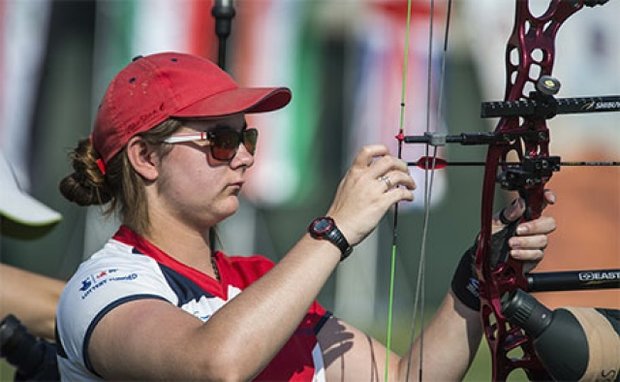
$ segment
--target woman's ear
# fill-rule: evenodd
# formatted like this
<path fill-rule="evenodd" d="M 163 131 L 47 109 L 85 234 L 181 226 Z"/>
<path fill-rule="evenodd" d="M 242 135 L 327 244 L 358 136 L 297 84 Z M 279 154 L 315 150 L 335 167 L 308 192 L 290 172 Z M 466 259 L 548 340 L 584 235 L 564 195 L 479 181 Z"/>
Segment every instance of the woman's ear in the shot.
<path fill-rule="evenodd" d="M 157 155 L 140 136 L 134 136 L 129 141 L 127 145 L 127 152 L 128 158 L 135 171 L 146 180 L 152 181 L 156 180 L 159 174 L 159 171 L 157 167 L 158 163 L 158 159 Z"/>

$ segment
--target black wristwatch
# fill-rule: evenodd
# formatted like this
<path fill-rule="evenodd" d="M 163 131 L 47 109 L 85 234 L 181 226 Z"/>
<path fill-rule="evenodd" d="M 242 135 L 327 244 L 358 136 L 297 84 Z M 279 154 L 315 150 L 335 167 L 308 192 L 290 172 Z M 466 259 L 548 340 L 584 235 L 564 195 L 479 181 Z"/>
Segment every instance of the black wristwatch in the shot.
<path fill-rule="evenodd" d="M 341 256 L 340 261 L 342 261 L 350 255 L 353 249 L 348 242 L 331 217 L 319 217 L 314 219 L 308 227 L 308 231 L 311 236 L 316 239 L 324 239 L 329 241 L 339 248 L 341 252 Z"/>

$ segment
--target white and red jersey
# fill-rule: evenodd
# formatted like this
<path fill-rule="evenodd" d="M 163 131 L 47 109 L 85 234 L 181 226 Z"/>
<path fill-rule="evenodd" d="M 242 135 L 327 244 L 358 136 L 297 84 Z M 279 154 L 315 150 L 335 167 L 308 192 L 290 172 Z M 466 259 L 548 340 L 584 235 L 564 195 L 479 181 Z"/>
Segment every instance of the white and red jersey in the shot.
<path fill-rule="evenodd" d="M 105 314 L 121 304 L 139 299 L 163 299 L 205 322 L 220 308 L 272 268 L 274 263 L 262 256 L 242 257 L 229 257 L 220 251 L 214 254 L 220 276 L 221 282 L 177 261 L 126 227 L 122 227 L 103 248 L 82 264 L 65 287 L 60 300 L 57 315 L 57 335 L 59 368 L 62 380 L 101 380 L 91 365 L 87 349 L 93 330 Z M 317 333 L 331 314 L 315 301 L 291 338 L 256 380 L 283 380 L 324 381 L 324 369 L 322 353 L 317 341 Z"/>

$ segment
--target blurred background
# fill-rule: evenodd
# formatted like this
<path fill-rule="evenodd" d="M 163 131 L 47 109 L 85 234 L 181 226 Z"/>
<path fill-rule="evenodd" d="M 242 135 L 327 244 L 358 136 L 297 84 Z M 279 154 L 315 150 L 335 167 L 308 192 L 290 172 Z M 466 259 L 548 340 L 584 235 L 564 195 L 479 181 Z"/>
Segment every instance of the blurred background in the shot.
<path fill-rule="evenodd" d="M 340 179 L 361 145 L 384 142 L 396 154 L 394 134 L 398 133 L 407 0 L 236 0 L 226 68 L 242 85 L 289 86 L 293 92 L 293 102 L 282 111 L 248 118 L 261 131 L 257 159 L 244 192 L 240 212 L 219 227 L 223 249 L 230 254 L 246 255 L 259 253 L 278 261 L 304 232 L 311 219 L 325 213 Z M 22 186 L 37 198 L 63 214 L 63 221 L 44 237 L 33 240 L 1 238 L 0 261 L 60 279 L 68 279 L 81 261 L 98 249 L 119 225 L 114 218 L 103 218 L 98 208 L 84 209 L 65 201 L 57 190 L 58 181 L 70 171 L 67 152 L 89 134 L 97 105 L 110 79 L 136 55 L 172 50 L 190 52 L 216 60 L 217 44 L 211 12 L 212 0 L 0 0 L 0 149 L 14 166 Z M 480 101 L 504 98 L 504 47 L 513 24 L 514 1 L 460 0 L 453 3 L 447 55 L 442 54 L 447 5 L 446 1 L 414 0 L 406 86 L 405 134 L 422 134 L 427 128 L 452 133 L 492 130 L 496 121 L 479 119 Z M 558 194 L 558 204 L 548 210 L 559 222 L 540 270 L 620 268 L 620 171 L 616 168 L 563 168 L 548 185 Z M 460 167 L 443 169 L 434 175 L 426 265 L 426 309 L 430 316 L 447 290 L 458 259 L 472 243 L 479 228 L 482 169 Z M 580 11 L 566 22 L 558 34 L 554 75 L 563 83 L 560 97 L 620 94 L 619 1 Z M 384 340 L 392 237 L 392 217 L 389 213 L 374 233 L 338 269 L 320 295 L 320 302 L 338 315 Z M 411 168 L 419 186 L 414 203 L 400 205 L 395 295 L 395 349 L 404 351 L 409 340 L 422 235 L 424 171 Z M 552 135 L 551 152 L 567 160 L 620 160 L 620 114 L 600 113 L 558 117 L 549 122 Z M 538 295 L 549 306 L 600 306 L 620 308 L 618 291 L 592 291 Z M 485 149 L 480 147 L 447 147 L 440 154 L 450 160 L 485 160 Z M 402 158 L 413 162 L 423 155 L 423 147 L 405 147 Z M 533 13 L 541 15 L 550 1 L 531 1 Z M 471 374 L 469 380 L 488 379 L 488 363 L 479 374 Z M 515 196 L 497 193 L 498 207 Z M 432 14 L 434 22 L 432 33 L 428 25 Z"/>

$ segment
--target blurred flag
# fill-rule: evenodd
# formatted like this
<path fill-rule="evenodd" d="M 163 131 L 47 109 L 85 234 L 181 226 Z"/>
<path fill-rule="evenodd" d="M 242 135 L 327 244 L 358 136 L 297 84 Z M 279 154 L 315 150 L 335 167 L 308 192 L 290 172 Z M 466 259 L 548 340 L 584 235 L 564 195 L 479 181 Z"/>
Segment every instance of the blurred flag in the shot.
<path fill-rule="evenodd" d="M 352 83 L 353 108 L 349 142 L 351 157 L 363 144 L 382 143 L 389 147 L 392 154 L 397 155 L 397 141 L 395 137 L 399 130 L 400 111 L 406 32 L 407 0 L 394 1 L 369 1 L 361 19 L 355 26 L 355 53 L 350 60 L 348 72 L 355 73 Z M 431 10 L 429 1 L 413 1 L 408 56 L 404 125 L 404 135 L 422 135 L 429 128 L 430 132 L 445 131 L 438 113 L 441 58 L 446 10 L 438 5 L 434 10 L 432 52 L 429 54 L 429 27 Z M 414 203 L 404 203 L 403 207 L 422 207 L 424 202 L 425 171 L 411 166 L 410 172 L 418 186 Z M 443 172 L 435 172 L 431 205 L 441 202 L 445 194 L 446 178 Z M 415 161 L 425 154 L 425 145 L 403 145 L 402 158 L 408 161 Z M 428 82 L 428 62 L 430 58 L 432 67 L 430 101 L 427 96 Z M 439 156 L 443 156 L 443 150 L 439 150 Z"/>
<path fill-rule="evenodd" d="M 259 126 L 261 136 L 254 166 L 250 174 L 245 193 L 255 204 L 272 206 L 288 203 L 302 203 L 316 189 L 318 180 L 316 172 L 317 153 L 314 149 L 317 138 L 317 128 L 321 112 L 321 97 L 319 93 L 322 76 L 320 65 L 321 59 L 319 45 L 320 31 L 312 28 L 310 21 L 318 3 L 311 1 L 295 1 L 266 0 L 254 2 L 238 2 L 237 36 L 233 70 L 241 84 L 256 86 L 278 85 L 291 87 L 294 99 L 285 109 L 272 113 L 248 116 L 249 123 Z"/>
<path fill-rule="evenodd" d="M 11 0 L 2 0 L 0 4 L 0 76 L 1 80 L 0 85 L 0 149 L 13 165 L 19 184 L 28 189 L 31 181 L 28 176 L 29 154 L 31 147 L 31 128 L 46 46 L 50 12 L 50 2 L 46 0 L 29 0 L 25 1 Z"/>
<path fill-rule="evenodd" d="M 94 61 L 92 119 L 108 84 L 116 73 L 130 62 L 135 56 L 167 51 L 181 51 L 200 55 L 216 62 L 217 46 L 213 19 L 211 15 L 212 1 L 196 0 L 117 0 L 119 1 L 97 1 L 95 39 L 93 51 Z M 92 254 L 113 234 L 119 223 L 114 219 L 102 219 L 100 207 L 90 207 L 87 214 L 87 224 L 85 228 L 84 251 L 85 256 Z"/>
<path fill-rule="evenodd" d="M 136 56 L 166 51 L 179 51 L 197 54 L 215 60 L 217 46 L 213 18 L 211 14 L 212 1 L 199 0 L 121 0 L 117 1 L 101 1 L 97 3 L 96 30 L 94 52 L 95 58 L 94 99 L 98 101 L 102 96 L 108 83 L 117 72 L 126 65 Z"/>

